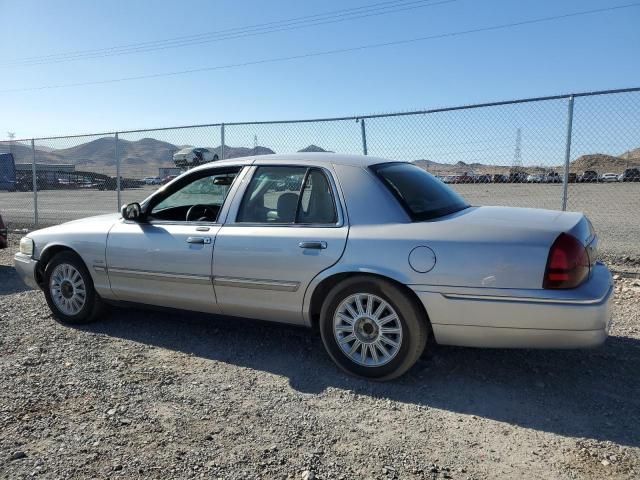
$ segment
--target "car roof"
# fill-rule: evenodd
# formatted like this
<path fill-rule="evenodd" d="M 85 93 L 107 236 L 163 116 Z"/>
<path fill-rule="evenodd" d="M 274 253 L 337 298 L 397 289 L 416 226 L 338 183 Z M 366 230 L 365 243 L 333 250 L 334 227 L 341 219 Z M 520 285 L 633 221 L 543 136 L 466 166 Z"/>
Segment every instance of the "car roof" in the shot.
<path fill-rule="evenodd" d="M 320 163 L 366 167 L 377 164 L 391 162 L 392 160 L 372 156 L 314 152 L 300 152 L 288 154 L 273 154 L 243 157 L 210 162 L 192 169 L 191 171 L 212 168 L 239 166 L 252 164 L 256 162 L 263 164 L 271 162 L 278 163 L 284 163 L 288 162 L 297 163 L 305 163 L 307 162 L 315 164 Z"/>

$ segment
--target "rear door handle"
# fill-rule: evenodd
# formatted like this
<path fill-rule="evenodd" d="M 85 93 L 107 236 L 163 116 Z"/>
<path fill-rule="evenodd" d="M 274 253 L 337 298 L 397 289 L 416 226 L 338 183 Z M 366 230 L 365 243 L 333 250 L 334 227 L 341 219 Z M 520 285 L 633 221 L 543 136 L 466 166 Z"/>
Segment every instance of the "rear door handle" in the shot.
<path fill-rule="evenodd" d="M 327 242 L 323 241 L 304 241 L 299 243 L 299 247 L 305 249 L 326 249 L 327 247 Z"/>
<path fill-rule="evenodd" d="M 187 243 L 194 244 L 210 244 L 211 242 L 211 238 L 209 237 L 188 237 L 187 239 Z"/>

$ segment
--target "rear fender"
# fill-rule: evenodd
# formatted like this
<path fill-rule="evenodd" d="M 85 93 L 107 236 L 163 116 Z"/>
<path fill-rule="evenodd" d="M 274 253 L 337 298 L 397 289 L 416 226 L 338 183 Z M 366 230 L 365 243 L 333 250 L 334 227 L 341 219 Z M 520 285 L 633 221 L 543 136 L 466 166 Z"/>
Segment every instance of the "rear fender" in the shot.
<path fill-rule="evenodd" d="M 347 264 L 338 264 L 318 274 L 309 284 L 306 289 L 303 301 L 303 321 L 306 326 L 312 326 L 313 322 L 311 316 L 311 301 L 314 293 L 319 284 L 328 278 L 336 275 L 345 274 L 371 274 L 389 278 L 407 286 L 409 278 L 396 271 L 389 269 L 371 266 L 367 266 Z"/>

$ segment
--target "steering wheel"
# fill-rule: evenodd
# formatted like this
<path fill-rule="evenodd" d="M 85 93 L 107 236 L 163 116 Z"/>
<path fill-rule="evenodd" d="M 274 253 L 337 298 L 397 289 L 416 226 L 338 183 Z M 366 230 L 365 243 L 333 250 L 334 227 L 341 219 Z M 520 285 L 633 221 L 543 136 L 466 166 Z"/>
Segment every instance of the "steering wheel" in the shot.
<path fill-rule="evenodd" d="M 214 221 L 217 215 L 213 208 L 209 206 L 201 204 L 195 204 L 189 208 L 186 214 L 186 221 Z M 200 213 L 202 215 L 196 219 L 194 218 L 196 213 Z M 210 212 L 210 219 L 205 215 Z M 202 210 L 198 211 L 198 208 Z"/>

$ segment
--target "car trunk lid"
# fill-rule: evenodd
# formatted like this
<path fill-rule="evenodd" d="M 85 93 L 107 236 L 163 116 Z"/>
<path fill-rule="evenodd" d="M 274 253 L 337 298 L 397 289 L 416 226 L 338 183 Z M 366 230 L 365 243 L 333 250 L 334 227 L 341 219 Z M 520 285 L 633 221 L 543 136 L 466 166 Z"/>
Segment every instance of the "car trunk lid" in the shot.
<path fill-rule="evenodd" d="M 432 221 L 414 223 L 416 236 L 421 235 L 424 243 L 435 251 L 437 259 L 436 266 L 429 275 L 429 283 L 474 287 L 541 289 L 550 249 L 560 234 L 565 233 L 574 236 L 589 252 L 590 261 L 594 264 L 597 251 L 597 238 L 590 223 L 582 213 L 522 208 L 488 206 L 484 207 L 471 207 L 461 211 Z"/>

